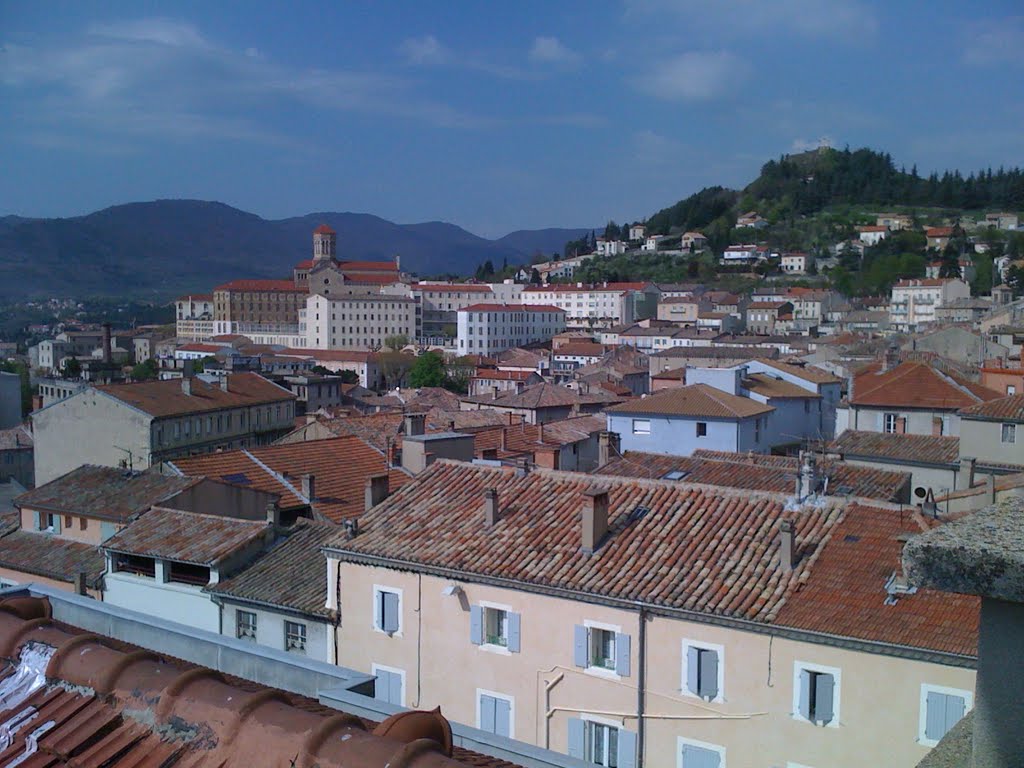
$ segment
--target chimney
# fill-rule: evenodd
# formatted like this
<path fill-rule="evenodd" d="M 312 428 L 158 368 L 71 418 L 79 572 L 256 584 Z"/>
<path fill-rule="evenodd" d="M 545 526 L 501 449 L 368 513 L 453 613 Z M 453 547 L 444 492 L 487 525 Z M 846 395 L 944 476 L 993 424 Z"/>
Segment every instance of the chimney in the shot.
<path fill-rule="evenodd" d="M 408 413 L 404 415 L 404 434 L 408 436 L 416 436 L 425 434 L 425 427 L 426 415 L 422 413 Z"/>
<path fill-rule="evenodd" d="M 604 467 L 620 452 L 619 445 L 619 437 L 618 433 L 609 431 L 601 431 L 598 435 L 598 468 Z"/>
<path fill-rule="evenodd" d="M 111 325 L 108 321 L 102 324 L 102 360 L 104 364 L 108 364 L 112 363 L 112 350 L 111 329 Z"/>
<path fill-rule="evenodd" d="M 959 458 L 959 467 L 957 473 L 956 483 L 959 489 L 968 489 L 973 487 L 975 478 L 975 468 L 976 458 L 967 456 Z"/>
<path fill-rule="evenodd" d="M 499 395 L 499 388 L 497 385 L 493 385 L 495 386 L 492 386 L 492 400 L 497 400 Z"/>
<path fill-rule="evenodd" d="M 794 527 L 792 521 L 788 520 L 783 520 L 780 527 L 780 566 L 783 573 L 791 573 L 794 565 L 795 547 L 795 542 Z"/>
<path fill-rule="evenodd" d="M 507 430 L 505 426 L 501 426 L 499 435 L 500 435 L 500 440 L 499 444 L 501 452 L 507 451 Z"/>
<path fill-rule="evenodd" d="M 985 476 L 985 486 L 986 488 L 985 503 L 991 505 L 996 503 L 997 499 L 995 487 L 994 473 L 990 473 Z"/>
<path fill-rule="evenodd" d="M 194 362 L 191 360 L 182 361 L 182 376 L 185 378 L 191 378 L 194 374 Z"/>
<path fill-rule="evenodd" d="M 544 424 L 539 422 L 538 426 L 537 441 L 543 444 L 544 440 Z"/>
<path fill-rule="evenodd" d="M 306 473 L 301 476 L 301 489 L 302 493 L 309 501 L 311 503 L 315 501 L 316 494 L 315 479 L 315 475 Z"/>
<path fill-rule="evenodd" d="M 887 348 L 883 357 L 882 366 L 880 372 L 884 373 L 898 366 L 900 362 L 900 351 L 898 346 L 894 343 Z"/>
<path fill-rule="evenodd" d="M 485 525 L 488 527 L 494 527 L 500 520 L 500 508 L 498 491 L 493 488 L 485 490 L 484 497 L 484 507 Z"/>
<path fill-rule="evenodd" d="M 77 595 L 84 596 L 87 594 L 86 585 L 87 573 L 82 571 L 74 573 L 73 580 L 73 592 Z"/>
<path fill-rule="evenodd" d="M 389 478 L 387 474 L 383 474 L 370 477 L 366 479 L 364 495 L 365 501 L 364 507 L 367 512 L 373 507 L 384 501 L 389 496 Z"/>
<path fill-rule="evenodd" d="M 230 392 L 229 381 L 230 375 L 224 375 L 220 377 L 220 387 L 223 392 Z"/>
<path fill-rule="evenodd" d="M 277 501 L 272 501 L 267 503 L 266 510 L 266 521 L 269 525 L 276 526 L 280 525 L 280 512 Z"/>
<path fill-rule="evenodd" d="M 515 390 L 516 394 L 521 394 L 525 386 L 523 381 L 515 381 Z"/>
<path fill-rule="evenodd" d="M 798 491 L 798 500 L 802 501 L 808 498 L 814 494 L 816 489 L 818 480 L 817 471 L 816 460 L 814 456 L 811 452 L 801 452 L 801 462 Z"/>
<path fill-rule="evenodd" d="M 596 489 L 592 488 L 583 492 L 582 519 L 582 549 L 585 554 L 592 554 L 597 550 L 608 532 L 609 526 L 609 495 L 607 490 L 602 488 Z"/>
<path fill-rule="evenodd" d="M 187 396 L 191 396 L 192 392 L 191 382 L 192 384 L 191 378 L 187 377 L 183 377 L 181 380 L 181 389 L 183 394 Z"/>

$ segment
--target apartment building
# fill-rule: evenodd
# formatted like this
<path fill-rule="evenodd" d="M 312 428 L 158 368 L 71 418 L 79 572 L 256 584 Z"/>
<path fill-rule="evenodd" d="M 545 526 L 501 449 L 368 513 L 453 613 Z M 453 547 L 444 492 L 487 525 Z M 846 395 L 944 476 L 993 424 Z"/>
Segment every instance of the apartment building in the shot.
<path fill-rule="evenodd" d="M 936 308 L 941 305 L 947 305 L 958 299 L 970 298 L 970 286 L 962 280 L 953 278 L 945 279 L 916 278 L 901 280 L 894 284 L 891 291 L 890 314 L 890 323 L 896 331 L 913 332 L 925 325 L 936 321 Z"/>
<path fill-rule="evenodd" d="M 973 703 L 977 599 L 906 588 L 898 576 L 903 539 L 929 526 L 916 516 L 835 498 L 797 507 L 784 495 L 536 469 L 528 472 L 438 461 L 405 489 L 360 518 L 360 527 L 326 545 L 328 583 L 343 585 L 327 597 L 327 607 L 347 617 L 337 629 L 338 663 L 375 673 L 377 696 L 398 705 L 438 704 L 451 716 L 490 731 L 604 766 L 828 765 L 832 767 L 915 766 Z"/>
<path fill-rule="evenodd" d="M 476 284 L 424 283 L 420 282 L 409 287 L 410 295 L 419 298 L 422 315 L 422 334 L 427 337 L 440 336 L 453 331 L 457 332 L 457 315 L 459 311 L 473 304 L 484 302 L 494 302 L 497 298 L 491 286 L 484 284 Z"/>
<path fill-rule="evenodd" d="M 253 279 L 239 279 L 217 286 L 214 291 L 213 335 L 242 333 L 259 328 L 263 330 L 276 329 L 282 333 L 297 333 L 299 310 L 304 307 L 308 291 L 306 287 L 297 286 L 293 280 Z"/>
<path fill-rule="evenodd" d="M 176 309 L 176 330 L 175 334 L 178 339 L 188 342 L 207 342 L 214 334 L 214 294 L 191 294 L 177 298 L 175 303 Z"/>
<path fill-rule="evenodd" d="M 524 303 L 519 304 L 476 303 L 459 310 L 457 314 L 458 342 L 457 350 L 460 355 L 469 354 L 492 356 L 507 350 L 537 342 L 547 341 L 565 330 L 567 313 L 564 309 L 553 305 Z"/>
<path fill-rule="evenodd" d="M 294 424 L 294 394 L 254 373 L 239 373 L 225 376 L 215 385 L 194 378 L 92 386 L 32 414 L 37 484 L 45 483 L 86 463 L 140 470 L 168 459 L 227 448 L 244 447 L 269 443 L 289 432 Z"/>
<path fill-rule="evenodd" d="M 761 335 L 771 335 L 776 332 L 776 327 L 785 322 L 793 320 L 793 304 L 789 301 L 755 301 L 748 305 L 746 311 L 746 330 L 751 333 Z"/>
<path fill-rule="evenodd" d="M 630 290 L 611 286 L 586 286 L 579 283 L 575 285 L 526 286 L 522 291 L 521 302 L 526 305 L 554 306 L 564 311 L 567 327 L 591 329 L 632 323 L 635 319 L 634 308 Z"/>
<path fill-rule="evenodd" d="M 416 337 L 419 304 L 413 297 L 354 291 L 343 295 L 325 295 L 314 293 L 307 297 L 305 311 L 305 330 L 306 346 L 310 349 L 364 350 L 384 348 L 387 338 L 394 336 L 404 336 L 410 340 Z"/>

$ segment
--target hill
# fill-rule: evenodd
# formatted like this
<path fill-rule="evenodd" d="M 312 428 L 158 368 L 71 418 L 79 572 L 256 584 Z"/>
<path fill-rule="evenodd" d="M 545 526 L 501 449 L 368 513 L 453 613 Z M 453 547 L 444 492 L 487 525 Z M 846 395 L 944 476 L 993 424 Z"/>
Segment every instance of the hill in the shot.
<path fill-rule="evenodd" d="M 484 239 L 450 223 L 436 222 L 402 225 L 369 214 L 325 212 L 279 220 L 268 220 L 221 203 L 191 200 L 163 200 L 114 206 L 85 216 L 59 219 L 36 219 L 13 216 L 0 216 L 0 300 L 44 296 L 118 296 L 165 299 L 184 291 L 206 290 L 233 278 L 269 278 L 289 276 L 294 263 L 310 256 L 312 229 L 324 222 L 339 231 L 339 257 L 351 259 L 389 259 L 400 254 L 402 269 L 423 275 L 445 272 L 471 274 L 483 261 L 523 263 L 539 248 L 547 251 L 554 231 L 563 243 L 567 235 L 585 230 L 549 230 L 517 232 L 497 240 Z"/>

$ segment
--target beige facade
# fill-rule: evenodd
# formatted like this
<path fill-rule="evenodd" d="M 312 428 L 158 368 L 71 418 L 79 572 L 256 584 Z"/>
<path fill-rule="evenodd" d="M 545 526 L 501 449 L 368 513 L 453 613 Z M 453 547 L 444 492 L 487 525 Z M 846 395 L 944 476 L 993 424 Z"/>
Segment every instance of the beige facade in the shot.
<path fill-rule="evenodd" d="M 983 464 L 1007 464 L 1024 465 L 1024 421 L 1011 418 L 1001 419 L 975 418 L 964 415 L 960 422 L 960 456 L 971 457 Z"/>
<path fill-rule="evenodd" d="M 305 319 L 307 348 L 314 349 L 367 350 L 383 347 L 390 336 L 404 336 L 410 340 L 416 336 L 418 302 L 408 297 L 371 292 L 364 290 L 343 295 L 329 295 L 310 294 L 306 302 Z"/>
<path fill-rule="evenodd" d="M 696 324 L 702 305 L 698 299 L 670 298 L 660 301 L 657 308 L 657 319 L 685 324 Z"/>
<path fill-rule="evenodd" d="M 572 597 L 482 584 L 334 560 L 328 552 L 328 581 L 339 577 L 342 621 L 338 629 L 337 663 L 364 671 L 400 674 L 402 706 L 425 708 L 440 706 L 454 720 L 479 726 L 481 694 L 509 700 L 512 738 L 567 753 L 570 720 L 578 718 L 638 733 L 638 695 L 644 708 L 643 765 L 678 767 L 684 743 L 717 750 L 723 766 L 790 765 L 862 768 L 866 765 L 915 766 L 931 745 L 922 736 L 922 698 L 925 685 L 969 693 L 974 689 L 974 670 L 941 662 L 940 657 L 900 658 L 903 652 L 881 646 L 871 651 L 785 629 L 691 617 L 645 614 L 644 621 L 634 606 L 601 604 Z M 628 674 L 575 666 L 574 626 L 610 630 L 629 637 Z M 832 672 L 836 678 L 835 719 L 825 726 L 811 724 L 797 715 L 801 669 Z M 471 642 L 471 606 L 489 607 L 519 614 L 519 650 Z M 708 701 L 688 693 L 684 667 L 690 645 L 719 652 L 718 694 Z M 390 635 L 380 630 L 374 596 L 383 590 L 398 594 L 399 629 Z"/>

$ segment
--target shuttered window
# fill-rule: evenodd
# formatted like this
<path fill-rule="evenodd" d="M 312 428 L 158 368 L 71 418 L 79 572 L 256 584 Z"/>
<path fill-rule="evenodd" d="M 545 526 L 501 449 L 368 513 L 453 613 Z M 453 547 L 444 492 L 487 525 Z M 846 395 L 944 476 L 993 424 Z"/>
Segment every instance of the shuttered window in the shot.
<path fill-rule="evenodd" d="M 798 681 L 799 695 L 799 713 L 802 718 L 818 725 L 827 725 L 833 722 L 835 717 L 836 697 L 836 677 L 832 673 L 807 669 L 800 669 Z"/>
<path fill-rule="evenodd" d="M 382 668 L 375 665 L 373 669 L 376 678 L 374 684 L 374 698 L 397 706 L 404 706 L 404 673 L 398 670 Z"/>
<path fill-rule="evenodd" d="M 374 625 L 377 630 L 392 635 L 400 630 L 400 592 L 377 588 L 375 592 L 375 604 Z"/>
<path fill-rule="evenodd" d="M 720 695 L 719 686 L 720 652 L 716 649 L 690 645 L 685 650 L 685 676 L 684 680 L 685 690 L 693 695 L 698 696 L 708 701 L 713 700 Z"/>
<path fill-rule="evenodd" d="M 687 743 L 681 745 L 681 768 L 720 768 L 722 761 L 723 750 Z"/>
<path fill-rule="evenodd" d="M 492 646 L 506 649 L 510 652 L 516 653 L 520 651 L 521 619 L 520 614 L 501 608 L 477 605 L 471 605 L 470 610 L 470 640 L 474 645 Z"/>
<path fill-rule="evenodd" d="M 574 666 L 586 669 L 602 669 L 614 672 L 622 676 L 630 676 L 631 639 L 629 635 L 610 629 L 578 625 L 574 626 Z"/>
<path fill-rule="evenodd" d="M 919 736 L 922 743 L 933 746 L 945 736 L 963 717 L 971 705 L 972 694 L 968 691 L 959 691 L 922 685 L 922 701 L 921 724 Z"/>
<path fill-rule="evenodd" d="M 569 721 L 568 754 L 572 757 L 610 768 L 636 768 L 637 735 L 633 732 L 616 726 L 572 717 Z"/>
<path fill-rule="evenodd" d="M 504 697 L 481 693 L 479 703 L 479 721 L 478 726 L 481 730 L 501 736 L 511 738 L 511 701 Z"/>

